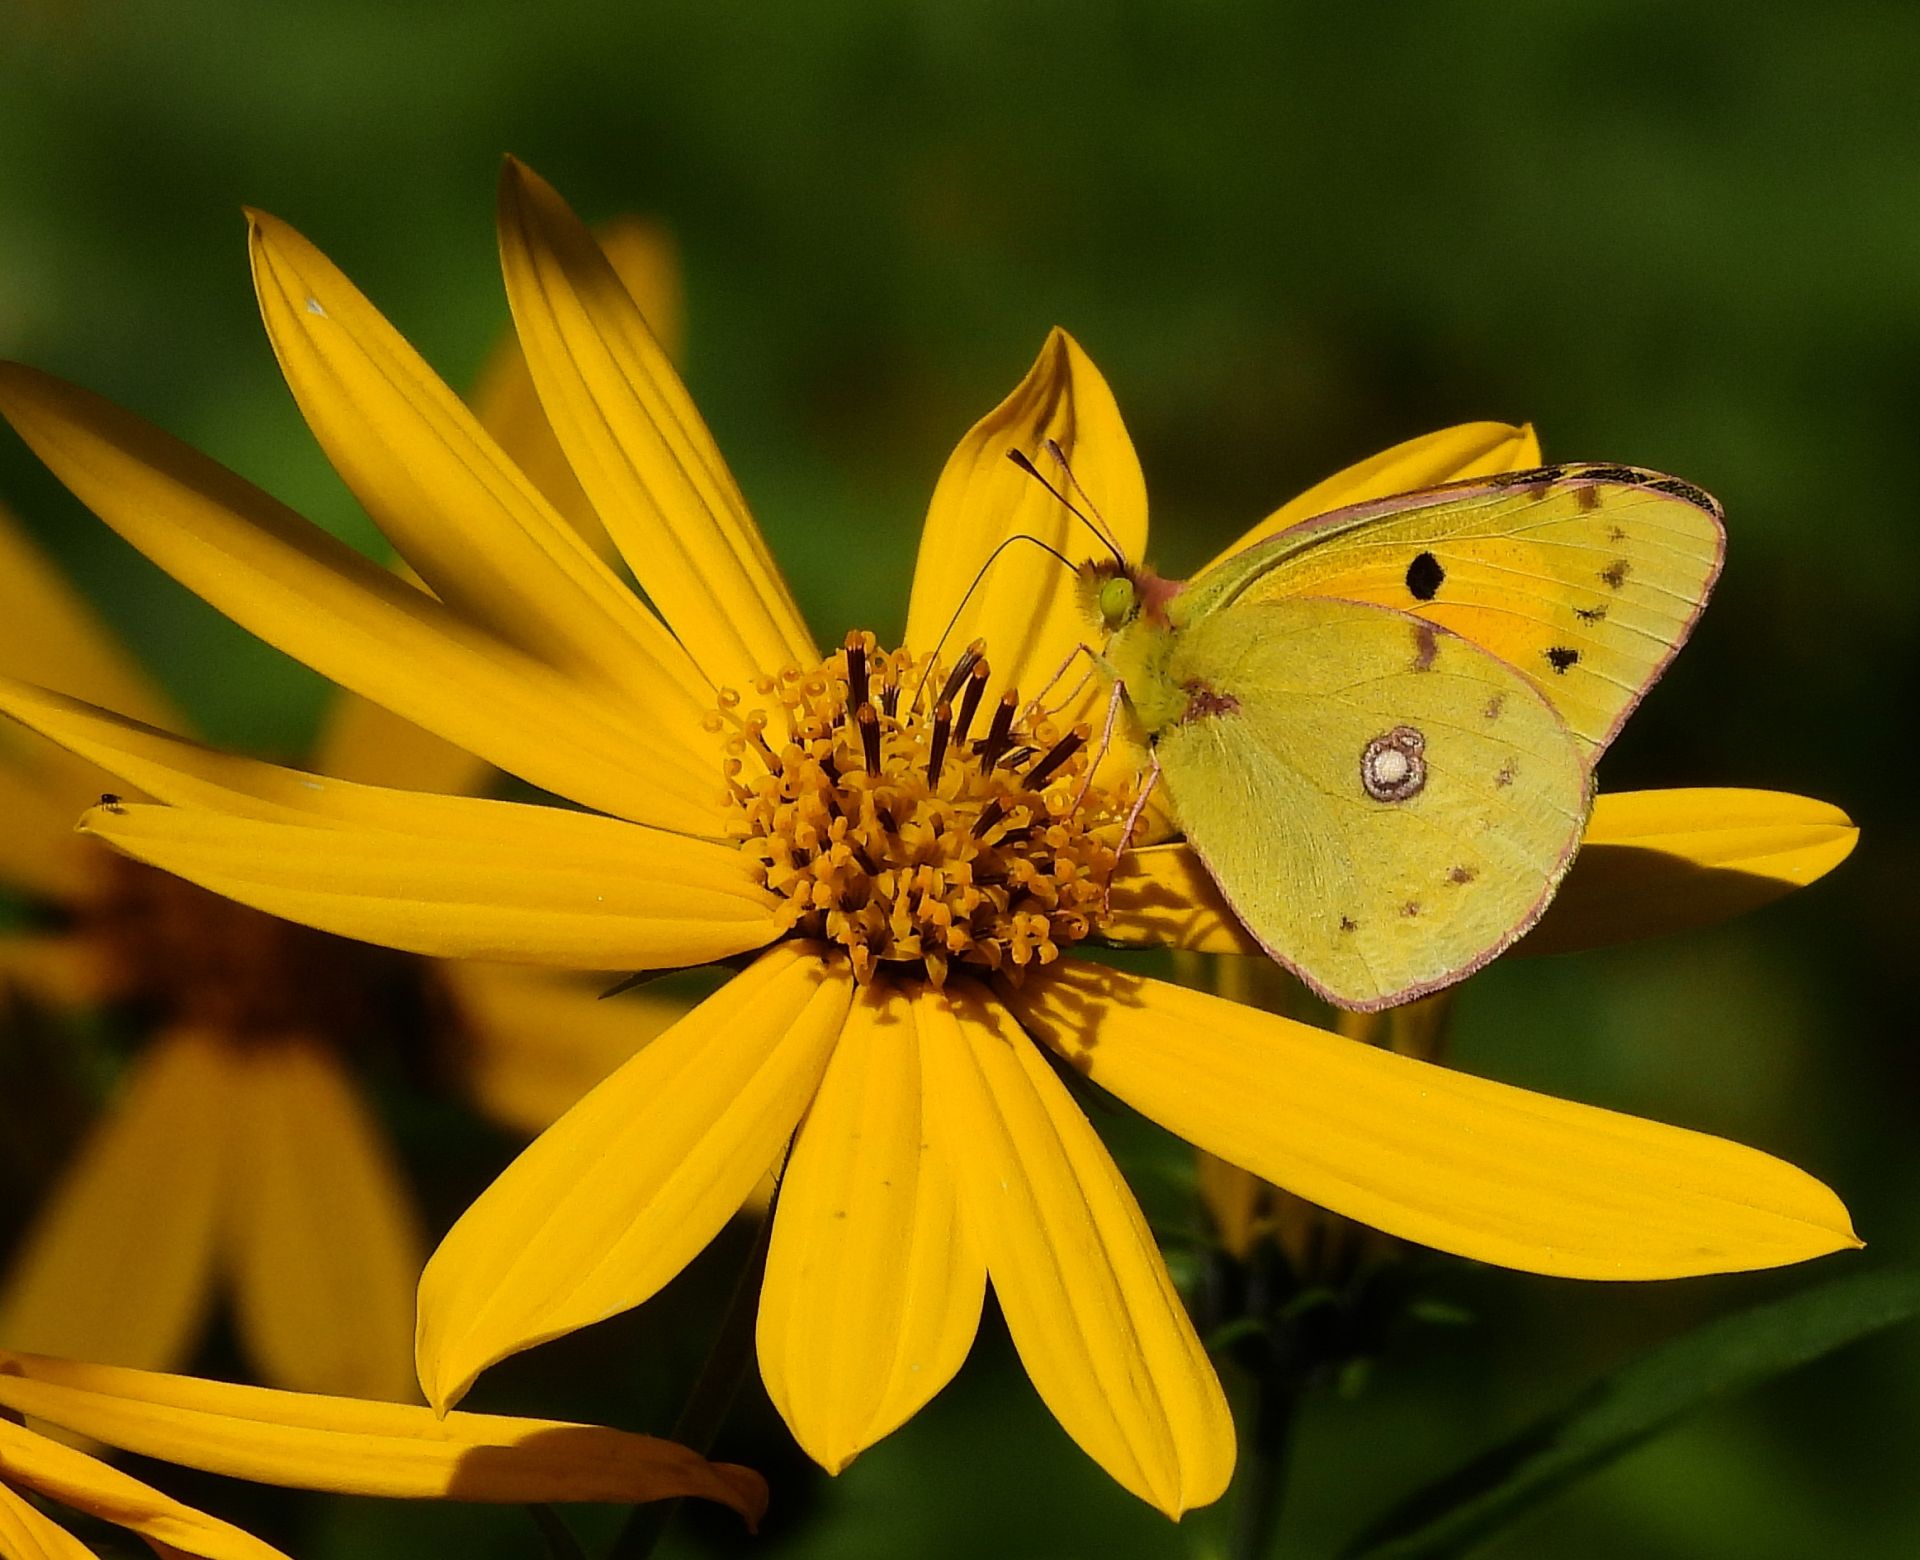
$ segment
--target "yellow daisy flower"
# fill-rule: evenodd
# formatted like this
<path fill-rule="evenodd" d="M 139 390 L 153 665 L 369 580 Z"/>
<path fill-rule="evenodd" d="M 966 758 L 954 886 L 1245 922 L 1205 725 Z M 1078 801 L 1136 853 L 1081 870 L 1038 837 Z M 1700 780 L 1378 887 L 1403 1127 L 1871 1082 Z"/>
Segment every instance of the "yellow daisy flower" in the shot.
<path fill-rule="evenodd" d="M 496 1121 L 533 1136 L 685 1008 L 645 993 L 613 1006 L 597 1000 L 603 986 L 518 967 L 427 961 L 316 933 L 246 908 L 74 836 L 72 818 L 123 781 L 62 749 L 32 739 L 0 745 L 0 790 L 9 820 L 0 841 L 0 883 L 59 916 L 57 931 L 0 934 L 0 974 L 59 1006 L 123 1005 L 151 1026 L 151 1038 L 101 1121 L 56 1185 L 0 1284 L 0 1343 L 36 1352 L 152 1368 L 178 1367 L 191 1355 L 217 1288 L 230 1293 L 240 1341 L 261 1380 L 298 1390 L 412 1399 L 414 1294 L 427 1249 L 410 1189 L 356 1078 L 355 1054 L 380 1046 L 412 1054 L 414 1068 L 447 1073 Z M 0 618 L 0 668 L 175 732 L 191 729 L 168 698 L 0 508 L 0 577 L 7 581 L 7 610 Z M 490 771 L 469 754 L 359 697 L 343 693 L 329 708 L 313 765 L 323 775 L 437 791 L 477 790 Z M 599 530 L 539 410 L 524 359 L 510 336 L 494 354 L 473 400 L 478 417 L 587 536 Z M 675 340 L 680 310 L 671 253 L 657 229 L 629 220 L 602 237 L 637 304 Z"/>
<path fill-rule="evenodd" d="M 742 1466 L 712 1463 L 673 1442 L 581 1424 L 460 1413 L 441 1416 L 426 1408 L 292 1393 L 0 1351 L 0 1551 L 10 1556 L 71 1560 L 91 1553 L 28 1499 L 35 1496 L 128 1529 L 160 1553 L 218 1560 L 284 1560 L 281 1551 L 21 1422 L 22 1415 L 125 1451 L 256 1482 L 355 1495 L 513 1503 L 582 1502 L 634 1503 L 694 1497 L 726 1504 L 753 1526 L 764 1514 L 768 1494 L 761 1476 Z"/>
<path fill-rule="evenodd" d="M 1131 780 L 1123 754 L 1087 779 L 1089 692 L 1049 720 L 1026 707 L 1083 634 L 1067 573 L 1033 547 L 1009 547 L 968 596 L 984 558 L 1016 534 L 1077 548 L 1067 517 L 1004 458 L 1056 439 L 1131 557 L 1145 550 L 1145 488 L 1110 392 L 1076 344 L 1057 332 L 1018 389 L 963 440 L 934 490 L 901 652 L 859 635 L 822 657 L 688 394 L 585 230 L 552 189 L 515 163 L 502 178 L 501 241 L 509 298 L 543 406 L 570 464 L 645 595 L 626 591 L 351 284 L 283 223 L 256 217 L 252 244 L 267 327 L 315 436 L 428 589 L 393 580 L 233 475 L 102 400 L 24 367 L 0 369 L 0 411 L 88 505 L 185 583 L 284 651 L 576 806 L 558 809 L 340 784 L 208 751 L 17 684 L 4 707 L 169 804 L 93 811 L 84 827 L 132 855 L 259 908 L 335 932 L 424 953 L 642 970 L 727 960 L 739 973 L 537 1138 L 455 1226 L 422 1277 L 417 1359 L 430 1402 L 451 1406 L 492 1362 L 645 1301 L 709 1241 L 790 1143 L 758 1318 L 759 1363 L 772 1398 L 809 1454 L 836 1471 L 924 1404 L 961 1364 L 990 1278 L 1028 1374 L 1067 1432 L 1127 1488 L 1171 1515 L 1218 1497 L 1232 1471 L 1234 1430 L 1218 1383 L 1138 1209 L 1062 1075 L 1080 1073 L 1196 1144 L 1357 1219 L 1449 1251 L 1534 1272 L 1617 1279 L 1667 1277 L 1793 1262 L 1856 1243 L 1839 1200 L 1804 1172 L 1742 1146 L 1429 1066 L 1172 984 L 1067 956 L 1076 942 L 1211 943 L 1229 936 L 1210 882 L 1178 844 L 1115 853 Z M 1490 442 L 1486 426 L 1436 436 L 1427 454 L 1460 467 Z"/>

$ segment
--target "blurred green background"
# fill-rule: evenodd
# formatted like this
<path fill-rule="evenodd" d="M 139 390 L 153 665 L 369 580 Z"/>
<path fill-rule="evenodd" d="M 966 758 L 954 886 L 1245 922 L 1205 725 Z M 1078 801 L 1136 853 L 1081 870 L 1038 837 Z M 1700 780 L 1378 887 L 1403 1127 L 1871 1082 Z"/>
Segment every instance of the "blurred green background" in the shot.
<path fill-rule="evenodd" d="M 669 222 L 684 250 L 693 388 L 823 638 L 857 625 L 896 635 L 925 497 L 953 440 L 1015 382 L 1052 323 L 1073 329 L 1112 381 L 1148 471 L 1160 567 L 1176 575 L 1305 483 L 1393 441 L 1464 418 L 1533 419 L 1551 458 L 1619 460 L 1676 471 L 1716 492 L 1731 516 L 1729 569 L 1694 642 L 1606 759 L 1606 787 L 1740 783 L 1806 792 L 1846 806 L 1866 831 L 1858 854 L 1828 882 L 1735 927 L 1609 954 L 1497 966 L 1463 999 L 1457 1059 L 1499 1078 L 1738 1137 L 1810 1168 L 1844 1194 L 1869 1245 L 1876 1264 L 1920 1251 L 1920 1069 L 1913 1046 L 1915 709 L 1920 542 L 1910 469 L 1920 397 L 1920 10 L 1894 5 L 1481 4 L 1410 8 L 1204 3 L 645 5 L 6 0 L 0 21 L 0 349 L 127 403 L 369 548 L 375 538 L 305 434 L 253 316 L 238 207 L 263 205 L 316 239 L 456 385 L 466 384 L 505 321 L 490 224 L 498 157 L 515 151 L 594 219 L 637 210 Z M 1555 1505 L 1489 1552 L 1503 1556 L 1791 1557 L 1919 1554 L 1920 1337 L 1879 1339 L 1698 1417 Z M 1430 1288 L 1472 1310 L 1473 1326 L 1392 1353 L 1358 1400 L 1315 1402 L 1298 1452 L 1286 1553 L 1324 1555 L 1385 1504 L 1650 1341 L 1817 1276 L 1809 1271 L 1612 1289 L 1434 1263 Z M 774 1477 L 765 1555 L 1169 1555 L 1204 1541 L 1208 1517 L 1175 1531 L 1104 1480 L 1045 1416 L 993 1320 L 957 1385 L 837 1481 L 803 1466 L 762 1404 L 747 1406 L 720 1447 Z M 0 438 L 0 490 L 214 736 L 276 754 L 300 751 L 323 689 L 159 576 L 74 504 L 9 435 Z M 665 1430 L 729 1272 L 721 1249 L 641 1313 L 521 1359 L 491 1376 L 472 1403 Z M 517 1512 L 332 1503 L 155 1472 L 305 1556 L 535 1554 L 535 1533 Z M 394 1098 L 400 1131 L 445 1220 L 512 1152 L 452 1109 Z M 1185 1156 L 1149 1132 L 1120 1145 L 1149 1202 L 1177 1204 Z M 737 1547 L 727 1523 L 696 1519 L 678 1530 L 687 1552 Z"/>

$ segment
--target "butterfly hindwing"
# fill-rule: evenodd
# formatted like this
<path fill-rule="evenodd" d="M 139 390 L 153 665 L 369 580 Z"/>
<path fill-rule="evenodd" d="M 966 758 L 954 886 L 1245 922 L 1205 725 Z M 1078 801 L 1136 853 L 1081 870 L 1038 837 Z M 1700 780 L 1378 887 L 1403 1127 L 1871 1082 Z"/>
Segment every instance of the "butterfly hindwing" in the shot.
<path fill-rule="evenodd" d="M 1236 912 L 1267 950 L 1327 998 L 1349 1007 L 1375 1008 L 1406 1000 L 1471 973 L 1521 934 L 1543 910 L 1579 841 L 1589 802 L 1587 770 L 1563 720 L 1522 675 L 1464 639 L 1408 613 L 1340 600 L 1310 598 L 1245 603 L 1194 621 L 1177 635 L 1168 674 L 1191 698 L 1186 717 L 1160 729 L 1155 741 L 1175 815 Z"/>
<path fill-rule="evenodd" d="M 1591 763 L 1690 633 L 1719 570 L 1725 544 L 1719 505 L 1704 492 L 1678 479 L 1622 466 L 1570 465 L 1511 473 L 1364 504 L 1309 520 L 1227 559 L 1195 580 L 1175 613 L 1190 624 L 1231 605 L 1303 597 L 1331 597 L 1397 608 L 1449 629 L 1515 667 L 1560 712 Z"/>

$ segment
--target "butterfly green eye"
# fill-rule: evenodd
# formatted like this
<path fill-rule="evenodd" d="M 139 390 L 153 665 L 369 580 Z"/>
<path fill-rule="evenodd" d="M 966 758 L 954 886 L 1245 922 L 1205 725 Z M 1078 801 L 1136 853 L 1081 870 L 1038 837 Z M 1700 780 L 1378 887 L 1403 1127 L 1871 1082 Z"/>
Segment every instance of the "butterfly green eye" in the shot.
<path fill-rule="evenodd" d="M 1109 629 L 1121 626 L 1133 612 L 1137 598 L 1133 582 L 1124 575 L 1117 575 L 1102 584 L 1098 597 L 1098 607 L 1102 619 Z"/>

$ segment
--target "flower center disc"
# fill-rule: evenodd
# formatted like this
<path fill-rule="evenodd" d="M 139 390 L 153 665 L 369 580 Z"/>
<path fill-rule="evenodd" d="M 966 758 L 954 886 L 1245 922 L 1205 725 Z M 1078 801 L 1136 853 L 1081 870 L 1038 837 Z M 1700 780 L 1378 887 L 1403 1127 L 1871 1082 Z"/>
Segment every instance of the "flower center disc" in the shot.
<path fill-rule="evenodd" d="M 1092 933 L 1102 917 L 1126 811 L 1118 798 L 1088 780 L 1087 727 L 1061 733 L 1036 705 L 1023 710 L 1012 690 L 983 713 L 989 669 L 977 642 L 949 668 L 904 650 L 880 651 L 872 634 L 856 633 L 817 669 L 788 668 L 755 684 L 762 706 L 723 689 L 715 729 L 728 731 L 724 768 L 729 794 L 742 811 L 743 848 L 762 865 L 767 887 L 786 899 L 794 934 L 836 943 L 847 951 L 857 980 L 867 983 L 882 966 L 919 966 L 938 988 L 957 965 L 1017 978 Z"/>

